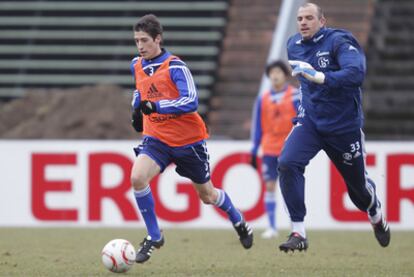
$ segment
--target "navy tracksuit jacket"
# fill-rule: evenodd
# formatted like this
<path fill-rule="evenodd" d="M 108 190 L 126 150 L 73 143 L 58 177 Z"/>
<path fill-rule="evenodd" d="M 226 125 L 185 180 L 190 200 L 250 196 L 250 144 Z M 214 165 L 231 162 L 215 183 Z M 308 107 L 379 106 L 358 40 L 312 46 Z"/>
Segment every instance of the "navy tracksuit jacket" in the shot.
<path fill-rule="evenodd" d="M 344 178 L 351 200 L 361 210 L 367 212 L 371 215 L 375 215 L 380 205 L 375 194 L 375 184 L 366 176 L 364 154 L 364 136 L 361 129 L 363 124 L 362 99 L 361 87 L 365 76 L 365 57 L 362 49 L 352 34 L 344 30 L 327 28 L 323 27 L 311 39 L 304 41 L 299 33 L 288 39 L 287 47 L 289 60 L 298 60 L 311 64 L 315 70 L 323 72 L 325 76 L 324 84 L 314 83 L 299 75 L 300 87 L 302 95 L 301 107 L 299 107 L 297 122 L 287 140 L 279 158 L 280 184 L 282 193 L 292 221 L 297 222 L 303 221 L 306 211 L 304 200 L 304 171 L 307 164 L 320 150 L 324 150 Z M 319 184 L 307 184 L 314 187 Z"/>

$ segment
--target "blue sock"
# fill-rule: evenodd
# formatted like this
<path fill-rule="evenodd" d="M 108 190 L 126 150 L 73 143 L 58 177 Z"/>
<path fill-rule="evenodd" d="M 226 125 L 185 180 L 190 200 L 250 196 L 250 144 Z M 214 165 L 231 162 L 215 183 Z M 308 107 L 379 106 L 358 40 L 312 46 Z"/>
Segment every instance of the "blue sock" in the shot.
<path fill-rule="evenodd" d="M 265 208 L 269 221 L 270 227 L 275 230 L 276 230 L 276 223 L 275 214 L 276 206 L 275 193 L 273 192 L 265 192 L 264 199 Z"/>
<path fill-rule="evenodd" d="M 239 211 L 239 210 L 235 208 L 231 201 L 231 200 L 225 191 L 216 188 L 218 195 L 216 202 L 214 205 L 218 207 L 225 212 L 226 212 L 229 218 L 233 225 L 243 220 L 242 214 Z"/>
<path fill-rule="evenodd" d="M 151 190 L 149 185 L 142 190 L 138 191 L 134 191 L 135 198 L 140 211 L 143 218 L 145 222 L 148 234 L 152 240 L 156 241 L 161 239 L 161 233 L 158 224 L 155 212 L 155 206 L 154 201 Z"/>

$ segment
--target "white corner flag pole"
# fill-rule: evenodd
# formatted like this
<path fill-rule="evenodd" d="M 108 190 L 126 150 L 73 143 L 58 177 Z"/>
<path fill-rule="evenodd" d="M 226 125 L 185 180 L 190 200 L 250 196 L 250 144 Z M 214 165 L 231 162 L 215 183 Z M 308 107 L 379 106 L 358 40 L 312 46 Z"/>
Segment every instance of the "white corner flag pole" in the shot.
<path fill-rule="evenodd" d="M 287 60 L 286 45 L 288 38 L 296 32 L 296 14 L 297 10 L 300 6 L 306 2 L 306 0 L 283 0 L 276 25 L 273 34 L 272 42 L 271 46 L 267 60 L 267 63 L 278 59 Z M 263 93 L 265 90 L 270 88 L 270 83 L 267 77 L 263 74 L 259 91 L 259 94 Z"/>

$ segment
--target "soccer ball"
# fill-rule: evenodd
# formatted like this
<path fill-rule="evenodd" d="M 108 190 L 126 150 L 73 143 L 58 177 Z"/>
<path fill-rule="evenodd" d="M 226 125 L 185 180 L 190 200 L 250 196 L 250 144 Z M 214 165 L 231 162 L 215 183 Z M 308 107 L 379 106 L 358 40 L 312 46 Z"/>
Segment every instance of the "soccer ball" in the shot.
<path fill-rule="evenodd" d="M 109 270 L 116 273 L 122 273 L 128 271 L 132 266 L 135 262 L 135 258 L 136 254 L 135 250 L 133 246 L 129 241 L 122 239 L 115 239 L 108 242 L 104 247 L 101 254 L 103 265 Z"/>

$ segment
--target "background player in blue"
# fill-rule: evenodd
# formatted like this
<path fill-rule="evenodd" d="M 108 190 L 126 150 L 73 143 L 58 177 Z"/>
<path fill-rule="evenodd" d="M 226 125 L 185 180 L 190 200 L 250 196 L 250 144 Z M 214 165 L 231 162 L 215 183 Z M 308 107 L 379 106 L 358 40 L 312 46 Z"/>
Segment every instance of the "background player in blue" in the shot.
<path fill-rule="evenodd" d="M 264 196 L 264 207 L 269 220 L 269 226 L 260 237 L 267 239 L 278 236 L 276 220 L 276 187 L 278 175 L 277 169 L 279 156 L 285 140 L 293 126 L 292 119 L 296 116 L 300 96 L 296 88 L 290 85 L 287 81 L 290 71 L 287 65 L 281 59 L 273 62 L 266 66 L 266 74 L 271 83 L 271 88 L 257 96 L 253 111 L 253 116 L 251 134 L 251 139 L 253 143 L 251 154 L 251 165 L 257 169 L 257 155 L 260 146 L 262 155 L 262 165 L 261 169 L 262 177 L 265 183 L 266 189 Z"/>
<path fill-rule="evenodd" d="M 191 179 L 201 200 L 206 204 L 214 205 L 226 212 L 239 236 L 242 246 L 247 249 L 251 247 L 253 242 L 253 233 L 240 211 L 235 208 L 226 192 L 213 186 L 210 177 L 209 155 L 207 149 L 205 140 L 208 136 L 204 122 L 197 112 L 198 100 L 196 88 L 191 73 L 185 63 L 161 47 L 162 37 L 162 27 L 156 16 L 151 14 L 141 17 L 134 27 L 134 38 L 140 56 L 133 59 L 131 65 L 131 70 L 135 80 L 136 89 L 132 103 L 133 109 L 133 126 L 139 132 L 143 132 L 143 142 L 135 149 L 137 156 L 134 162 L 131 173 L 131 180 L 137 205 L 144 220 L 148 232 L 136 254 L 136 262 L 143 263 L 150 258 L 154 248 L 160 248 L 164 243 L 164 236 L 159 227 L 155 212 L 154 201 L 149 183 L 171 163 L 175 163 L 178 175 Z"/>
<path fill-rule="evenodd" d="M 287 47 L 289 61 L 293 69 L 292 75 L 299 77 L 302 100 L 298 115 L 297 122 L 287 140 L 279 158 L 280 186 L 289 214 L 292 224 L 292 232 L 287 242 L 280 245 L 279 249 L 286 252 L 290 250 L 306 250 L 308 246 L 304 223 L 306 211 L 304 200 L 304 171 L 309 162 L 320 150 L 324 150 L 344 179 L 352 202 L 362 211 L 366 212 L 374 230 L 375 236 L 381 246 L 386 247 L 390 241 L 390 230 L 381 211 L 381 205 L 376 195 L 375 183 L 366 176 L 364 152 L 364 135 L 362 131 L 363 117 L 361 101 L 362 95 L 361 87 L 365 76 L 365 57 L 363 51 L 351 33 L 340 29 L 333 29 L 325 27 L 326 20 L 319 6 L 312 3 L 306 3 L 299 8 L 297 14 L 297 23 L 299 32 L 288 40 Z"/>

